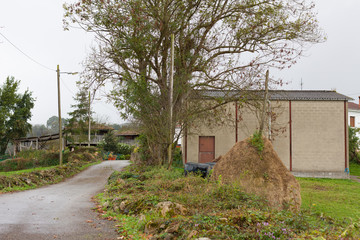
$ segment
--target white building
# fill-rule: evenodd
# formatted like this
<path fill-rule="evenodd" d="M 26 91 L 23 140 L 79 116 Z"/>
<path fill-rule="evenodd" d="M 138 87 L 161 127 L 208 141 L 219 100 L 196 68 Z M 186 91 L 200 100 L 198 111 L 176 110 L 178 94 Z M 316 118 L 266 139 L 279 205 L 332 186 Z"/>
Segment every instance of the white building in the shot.
<path fill-rule="evenodd" d="M 348 102 L 348 120 L 349 126 L 353 127 L 360 128 L 360 96 L 359 98 L 359 103 Z M 357 133 L 358 137 L 360 137 L 360 133 Z"/>

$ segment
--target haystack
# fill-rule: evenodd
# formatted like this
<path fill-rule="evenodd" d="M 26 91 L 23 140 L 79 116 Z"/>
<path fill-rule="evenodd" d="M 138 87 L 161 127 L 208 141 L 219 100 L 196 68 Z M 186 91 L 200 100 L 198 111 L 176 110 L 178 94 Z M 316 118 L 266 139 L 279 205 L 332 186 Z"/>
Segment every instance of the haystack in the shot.
<path fill-rule="evenodd" d="M 257 195 L 263 197 L 268 200 L 269 205 L 278 209 L 282 209 L 299 210 L 301 203 L 300 187 L 294 176 L 289 171 L 282 162 L 277 154 L 274 150 L 271 142 L 263 137 L 264 143 L 264 149 L 260 154 L 255 147 L 250 144 L 248 139 L 237 143 L 223 156 L 219 158 L 214 168 L 212 177 L 215 179 L 219 179 L 220 175 L 223 183 L 233 183 L 238 184 L 243 188 L 245 192 Z"/>

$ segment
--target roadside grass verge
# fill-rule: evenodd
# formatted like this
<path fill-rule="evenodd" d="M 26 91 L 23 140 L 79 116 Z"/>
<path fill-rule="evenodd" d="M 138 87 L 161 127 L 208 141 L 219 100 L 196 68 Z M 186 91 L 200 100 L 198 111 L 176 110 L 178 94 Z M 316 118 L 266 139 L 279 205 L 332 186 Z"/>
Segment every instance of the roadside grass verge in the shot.
<path fill-rule="evenodd" d="M 360 193 L 360 183 L 351 180 L 337 179 L 326 179 L 304 178 L 297 178 L 301 186 L 302 206 L 303 209 L 311 210 L 313 212 L 326 215 L 336 219 L 341 220 L 348 218 L 356 219 L 360 219 L 360 203 L 359 199 Z"/>
<path fill-rule="evenodd" d="M 5 172 L 0 172 L 0 176 L 6 176 L 17 175 L 23 173 L 27 173 L 31 172 L 36 171 L 46 170 L 55 168 L 57 166 L 53 166 L 49 167 L 41 167 L 29 169 L 15 171 Z"/>
<path fill-rule="evenodd" d="M 118 233 L 125 239 L 194 239 L 204 237 L 212 239 L 342 239 L 360 239 L 360 234 L 357 221 L 342 219 L 340 215 L 333 215 L 339 218 L 328 217 L 327 213 L 322 215 L 312 207 L 313 201 L 309 203 L 311 207 L 306 207 L 309 196 L 305 197 L 304 209 L 299 212 L 279 211 L 269 208 L 265 200 L 255 196 L 246 194 L 236 185 L 226 185 L 218 181 L 208 180 L 195 175 L 184 177 L 182 171 L 178 169 L 167 170 L 163 167 L 151 167 L 132 165 L 119 172 L 114 172 L 110 177 L 104 193 L 97 195 L 98 204 L 97 209 L 105 218 L 117 221 Z M 307 181 L 300 178 L 301 184 L 305 186 L 305 192 L 313 189 L 311 180 Z M 340 183 L 331 184 L 336 192 L 335 185 Z M 353 185 L 349 180 L 346 184 Z M 354 190 L 354 196 L 358 190 Z M 330 199 L 326 195 L 324 199 Z"/>
<path fill-rule="evenodd" d="M 101 161 L 97 161 L 95 162 L 84 162 L 68 163 L 61 166 L 57 166 L 44 168 L 30 169 L 6 173 L 6 175 L 0 175 L 0 193 L 8 192 L 21 191 L 32 189 L 61 182 L 62 181 L 73 176 L 78 173 L 90 166 L 101 163 Z"/>
<path fill-rule="evenodd" d="M 86 168 L 92 165 L 100 163 L 102 161 L 101 154 L 98 154 L 95 149 L 87 148 L 80 148 L 68 154 L 68 162 L 59 167 L 59 165 L 53 166 L 46 166 L 20 170 L 14 171 L 0 172 L 0 192 L 7 192 L 24 190 L 31 189 L 43 186 L 60 182 L 80 172 Z M 19 165 L 19 161 L 15 159 L 15 163 L 11 163 L 7 164 L 15 166 L 15 170 Z M 39 153 L 31 152 L 32 156 Z M 27 161 L 31 161 L 31 159 L 24 159 Z M 37 161 L 36 159 L 33 161 Z"/>

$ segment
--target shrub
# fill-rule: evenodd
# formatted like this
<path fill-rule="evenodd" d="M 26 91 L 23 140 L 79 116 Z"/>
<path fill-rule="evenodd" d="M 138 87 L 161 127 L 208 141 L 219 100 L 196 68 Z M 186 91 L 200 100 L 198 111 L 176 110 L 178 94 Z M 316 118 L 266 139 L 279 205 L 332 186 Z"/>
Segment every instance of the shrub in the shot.
<path fill-rule="evenodd" d="M 257 131 L 250 137 L 249 142 L 252 146 L 256 148 L 259 154 L 260 156 L 262 152 L 264 147 L 264 143 L 263 141 L 262 134 L 258 131 Z"/>
<path fill-rule="evenodd" d="M 124 143 L 118 143 L 117 146 L 117 153 L 120 154 L 126 155 L 130 155 L 134 149 L 134 146 L 129 145 Z"/>
<path fill-rule="evenodd" d="M 44 150 L 26 150 L 18 153 L 17 158 L 13 159 L 10 159 L 0 162 L 0 171 L 15 171 L 19 170 L 35 168 L 40 167 L 46 167 L 55 166 L 59 164 L 59 152 L 56 152 Z M 64 151 L 63 154 L 63 163 L 65 164 L 71 162 L 75 160 L 87 162 L 88 161 L 94 161 L 98 154 L 96 153 L 97 149 L 95 148 L 90 148 L 84 147 L 82 148 L 77 148 L 74 152 Z"/>
<path fill-rule="evenodd" d="M 351 162 L 354 162 L 359 163 L 360 161 L 360 157 L 358 152 L 359 148 L 359 137 L 356 135 L 360 130 L 359 128 L 348 127 L 349 133 L 349 157 Z"/>
<path fill-rule="evenodd" d="M 182 157 L 182 153 L 180 148 L 175 148 L 173 155 L 173 166 L 182 167 L 183 165 Z"/>
<path fill-rule="evenodd" d="M 103 149 L 104 151 L 111 152 L 117 152 L 117 145 L 118 141 L 116 137 L 112 131 L 111 131 L 105 135 L 104 142 L 100 145 Z"/>

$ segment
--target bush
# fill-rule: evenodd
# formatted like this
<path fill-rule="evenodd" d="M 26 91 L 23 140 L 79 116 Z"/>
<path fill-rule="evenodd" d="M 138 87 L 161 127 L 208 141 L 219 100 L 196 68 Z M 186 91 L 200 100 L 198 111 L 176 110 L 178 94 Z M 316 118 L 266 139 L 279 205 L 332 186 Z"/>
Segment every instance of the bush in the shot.
<path fill-rule="evenodd" d="M 264 147 L 264 143 L 262 135 L 259 131 L 257 131 L 250 137 L 249 142 L 252 146 L 256 148 L 257 152 L 258 152 L 260 156 L 261 155 Z"/>
<path fill-rule="evenodd" d="M 348 129 L 349 131 L 349 154 L 350 162 L 360 163 L 360 157 L 358 152 L 359 148 L 359 139 L 356 134 L 360 131 L 360 129 L 358 128 L 349 127 Z"/>
<path fill-rule="evenodd" d="M 59 152 L 55 152 L 43 150 L 25 150 L 18 153 L 17 158 L 5 160 L 0 162 L 0 171 L 14 171 L 34 168 L 41 167 L 46 167 L 55 166 L 59 164 Z M 63 163 L 65 164 L 71 161 L 77 160 L 86 162 L 95 160 L 94 156 L 98 156 L 96 148 L 90 148 L 85 147 L 81 148 L 76 148 L 74 152 L 70 152 L 65 150 L 63 153 Z"/>
<path fill-rule="evenodd" d="M 182 167 L 183 167 L 182 153 L 180 148 L 175 148 L 173 155 L 173 166 Z"/>
<path fill-rule="evenodd" d="M 100 145 L 103 149 L 104 151 L 109 152 L 117 152 L 117 145 L 118 141 L 116 137 L 112 131 L 111 131 L 105 135 L 104 142 Z"/>
<path fill-rule="evenodd" d="M 130 155 L 134 149 L 134 146 L 129 145 L 124 143 L 118 143 L 117 146 L 117 153 L 120 154 L 126 155 Z"/>

